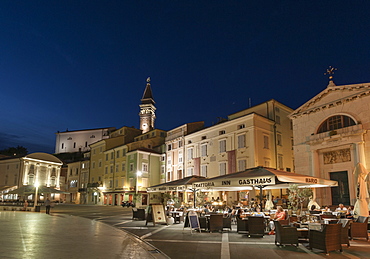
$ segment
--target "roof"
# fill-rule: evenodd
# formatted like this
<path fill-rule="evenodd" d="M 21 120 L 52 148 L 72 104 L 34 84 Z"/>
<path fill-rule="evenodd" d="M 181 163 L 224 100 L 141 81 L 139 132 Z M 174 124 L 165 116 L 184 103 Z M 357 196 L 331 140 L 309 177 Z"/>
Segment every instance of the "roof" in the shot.
<path fill-rule="evenodd" d="M 50 162 L 59 163 L 63 164 L 63 163 L 60 159 L 53 155 L 45 153 L 33 153 L 24 157 L 24 158 L 28 158 L 33 159 L 42 160 Z"/>

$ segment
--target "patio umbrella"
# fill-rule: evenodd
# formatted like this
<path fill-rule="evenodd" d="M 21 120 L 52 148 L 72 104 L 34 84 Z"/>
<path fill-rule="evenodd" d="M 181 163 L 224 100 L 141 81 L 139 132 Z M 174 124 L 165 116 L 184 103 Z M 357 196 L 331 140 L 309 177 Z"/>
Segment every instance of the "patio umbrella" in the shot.
<path fill-rule="evenodd" d="M 273 205 L 271 190 L 269 190 L 268 193 L 268 197 L 267 201 L 265 205 L 265 210 L 270 210 L 274 208 L 274 203 Z"/>
<path fill-rule="evenodd" d="M 309 211 L 314 204 L 316 209 L 320 209 L 320 207 L 318 203 L 316 201 L 316 192 L 314 189 L 312 198 L 310 198 L 310 200 L 307 207 L 308 207 L 308 209 Z"/>
<path fill-rule="evenodd" d="M 26 186 L 22 186 L 12 191 L 8 192 L 8 194 L 12 194 L 27 195 L 35 194 L 36 190 L 36 187 L 32 185 L 24 185 Z M 38 192 L 39 194 L 44 193 L 59 193 L 68 194 L 68 192 L 61 191 L 53 188 L 44 186 L 40 186 L 39 188 L 38 186 Z"/>
<path fill-rule="evenodd" d="M 367 185 L 368 172 L 365 168 L 362 163 L 358 163 L 354 171 L 355 177 L 357 181 L 357 185 L 359 188 L 359 193 L 354 207 L 355 215 L 368 217 L 369 215 L 369 211 L 367 199 L 369 198 L 369 195 Z"/>

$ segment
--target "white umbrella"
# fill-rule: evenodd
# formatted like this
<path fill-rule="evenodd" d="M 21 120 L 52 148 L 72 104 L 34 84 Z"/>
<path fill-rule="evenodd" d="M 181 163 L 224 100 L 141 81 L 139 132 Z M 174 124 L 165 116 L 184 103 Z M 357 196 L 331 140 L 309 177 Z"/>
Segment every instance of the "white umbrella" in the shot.
<path fill-rule="evenodd" d="M 265 210 L 270 210 L 274 208 L 274 205 L 272 199 L 271 190 L 269 190 L 268 193 L 268 198 L 265 205 Z"/>
<path fill-rule="evenodd" d="M 312 198 L 310 198 L 310 200 L 308 204 L 308 209 L 309 211 L 314 204 L 316 209 L 320 209 L 320 207 L 318 203 L 316 201 L 316 192 L 314 189 Z"/>
<path fill-rule="evenodd" d="M 367 183 L 368 173 L 364 166 L 360 163 L 358 163 L 354 171 L 356 182 L 357 180 L 357 185 L 359 188 L 359 194 L 354 207 L 355 215 L 360 216 L 368 217 L 369 215 L 369 209 L 367 200 L 369 197 L 368 189 L 367 187 Z"/>

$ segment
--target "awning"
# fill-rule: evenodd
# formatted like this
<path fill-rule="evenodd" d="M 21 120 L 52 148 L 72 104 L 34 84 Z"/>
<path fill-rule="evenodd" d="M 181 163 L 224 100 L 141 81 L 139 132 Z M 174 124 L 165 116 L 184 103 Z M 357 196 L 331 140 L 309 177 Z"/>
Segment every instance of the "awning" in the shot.
<path fill-rule="evenodd" d="M 10 189 L 12 190 L 13 189 L 17 187 L 15 186 L 7 186 L 4 185 L 0 186 L 0 192 L 5 192 Z"/>
<path fill-rule="evenodd" d="M 205 177 L 199 176 L 190 176 L 182 179 L 176 180 L 169 182 L 153 186 L 147 188 L 147 192 L 161 192 L 176 191 L 180 191 L 182 192 L 187 190 L 187 189 L 192 187 L 192 183 L 196 181 L 198 181 L 202 179 L 205 179 Z"/>
<path fill-rule="evenodd" d="M 191 187 L 203 190 L 218 190 L 227 191 L 246 190 L 259 189 L 262 187 L 265 189 L 277 189 L 288 188 L 290 184 L 297 184 L 301 188 L 307 187 L 311 188 L 324 187 L 338 186 L 338 182 L 321 178 L 298 174 L 270 168 L 260 167 L 256 167 L 239 172 L 202 180 L 193 183 Z"/>
<path fill-rule="evenodd" d="M 8 194 L 12 194 L 29 195 L 34 194 L 36 191 L 36 187 L 32 185 L 26 185 L 19 187 L 19 188 L 12 191 L 8 192 Z M 65 194 L 69 194 L 69 192 L 66 192 L 49 187 L 41 186 L 39 187 L 38 188 L 38 192 L 39 194 L 46 193 L 56 193 Z"/>

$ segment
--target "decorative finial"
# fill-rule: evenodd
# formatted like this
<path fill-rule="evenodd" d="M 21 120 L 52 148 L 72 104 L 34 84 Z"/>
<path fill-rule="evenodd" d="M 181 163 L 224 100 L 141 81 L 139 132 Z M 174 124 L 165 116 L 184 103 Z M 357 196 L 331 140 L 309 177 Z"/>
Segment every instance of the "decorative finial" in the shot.
<path fill-rule="evenodd" d="M 331 80 L 332 82 L 334 71 L 338 69 L 331 66 L 328 67 L 330 68 L 328 68 L 326 73 L 323 74 L 325 75 L 329 75 L 329 80 Z"/>
<path fill-rule="evenodd" d="M 148 82 L 146 83 L 150 83 L 150 77 L 148 77 L 146 81 Z"/>

